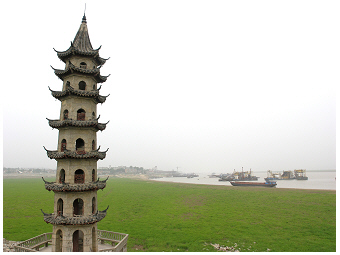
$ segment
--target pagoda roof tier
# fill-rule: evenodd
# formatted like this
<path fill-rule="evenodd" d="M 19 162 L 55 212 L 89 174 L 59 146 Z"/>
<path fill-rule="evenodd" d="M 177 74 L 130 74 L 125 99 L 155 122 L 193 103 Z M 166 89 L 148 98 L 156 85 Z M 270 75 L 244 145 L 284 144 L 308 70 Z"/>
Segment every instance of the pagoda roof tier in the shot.
<path fill-rule="evenodd" d="M 47 152 L 47 156 L 51 159 L 65 159 L 69 158 L 74 159 L 91 159 L 91 158 L 99 160 L 97 159 L 99 159 L 103 160 L 106 156 L 106 152 L 109 150 L 107 148 L 107 150 L 103 152 L 100 152 L 99 149 L 88 152 L 82 151 L 77 151 L 65 150 L 61 152 L 59 151 L 53 151 L 47 150 L 44 146 L 44 148 Z"/>
<path fill-rule="evenodd" d="M 67 84 L 66 87 L 67 88 L 63 91 L 54 91 L 49 88 L 53 97 L 54 97 L 57 99 L 61 100 L 65 97 L 69 96 L 70 95 L 74 95 L 82 97 L 89 97 L 95 99 L 96 102 L 99 103 L 103 103 L 107 100 L 106 99 L 110 94 L 106 96 L 103 96 L 99 95 L 99 92 L 100 88 L 95 90 L 89 91 L 77 90 Z"/>
<path fill-rule="evenodd" d="M 101 45 L 98 49 L 94 50 L 87 50 L 89 51 L 82 50 L 77 47 L 76 48 L 72 42 L 71 41 L 71 46 L 65 51 L 58 51 L 54 49 L 57 54 L 57 55 L 61 61 L 62 60 L 65 64 L 66 63 L 68 58 L 73 55 L 78 55 L 87 57 L 91 57 L 96 63 L 98 65 L 104 65 L 105 63 L 109 58 L 105 59 L 99 56 L 99 50 L 101 47 Z"/>
<path fill-rule="evenodd" d="M 54 213 L 50 214 L 45 213 L 41 210 L 44 215 L 44 222 L 49 223 L 57 225 L 84 225 L 96 223 L 102 220 L 106 215 L 107 211 L 109 207 L 103 211 L 97 211 L 96 214 L 85 216 L 76 215 L 73 217 L 68 217 L 61 215 L 55 215 Z"/>
<path fill-rule="evenodd" d="M 63 183 L 49 182 L 45 181 L 43 177 L 42 178 L 45 183 L 45 187 L 48 191 L 61 192 L 76 192 L 91 191 L 95 190 L 104 189 L 106 186 L 106 182 L 108 179 L 101 181 L 99 181 L 99 177 L 97 181 L 88 183 L 78 184 Z"/>
<path fill-rule="evenodd" d="M 54 71 L 55 74 L 62 80 L 64 80 L 64 78 L 71 74 L 76 73 L 83 75 L 88 75 L 93 77 L 96 81 L 96 82 L 101 83 L 105 82 L 110 75 L 106 76 L 104 76 L 100 75 L 100 69 L 101 65 L 99 68 L 90 69 L 78 67 L 73 64 L 69 61 L 69 63 L 66 69 L 62 70 L 58 69 L 56 69 L 51 66 Z"/>
<path fill-rule="evenodd" d="M 97 129 L 98 130 L 103 131 L 106 127 L 106 126 L 109 122 L 109 121 L 106 123 L 98 123 L 98 119 L 88 120 L 86 121 L 69 119 L 61 120 L 51 120 L 47 118 L 46 118 L 49 122 L 49 126 L 51 126 L 53 128 L 57 128 L 57 129 L 65 127 L 92 127 Z"/>
<path fill-rule="evenodd" d="M 65 51 L 60 52 L 55 50 L 56 51 L 58 56 L 62 61 L 66 63 L 67 59 L 72 55 L 76 55 L 87 56 L 91 57 L 95 60 L 98 65 L 103 65 L 108 59 L 101 58 L 99 55 L 99 50 L 101 46 L 97 49 L 93 49 L 90 39 L 88 31 L 86 18 L 85 13 L 82 20 L 82 22 L 76 35 L 70 47 Z"/>

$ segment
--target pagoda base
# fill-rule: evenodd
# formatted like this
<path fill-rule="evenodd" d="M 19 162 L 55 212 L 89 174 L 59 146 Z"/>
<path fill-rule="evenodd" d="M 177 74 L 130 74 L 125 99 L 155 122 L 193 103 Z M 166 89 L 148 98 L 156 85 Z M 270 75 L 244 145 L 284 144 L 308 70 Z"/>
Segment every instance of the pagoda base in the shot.
<path fill-rule="evenodd" d="M 116 252 L 125 252 L 128 250 L 120 250 L 122 251 L 113 250 L 113 249 L 112 245 L 108 244 L 98 244 L 98 251 L 101 252 L 107 252 L 109 251 L 114 252 L 118 251 Z M 47 246 L 49 247 L 44 247 L 39 250 L 38 252 L 52 252 L 52 246 Z"/>
<path fill-rule="evenodd" d="M 114 232 L 101 230 L 97 230 L 97 234 L 98 252 L 127 252 L 127 246 L 128 234 Z M 30 239 L 18 243 L 14 246 L 15 252 L 50 252 L 54 251 L 52 243 L 52 237 L 53 233 L 45 233 Z"/>

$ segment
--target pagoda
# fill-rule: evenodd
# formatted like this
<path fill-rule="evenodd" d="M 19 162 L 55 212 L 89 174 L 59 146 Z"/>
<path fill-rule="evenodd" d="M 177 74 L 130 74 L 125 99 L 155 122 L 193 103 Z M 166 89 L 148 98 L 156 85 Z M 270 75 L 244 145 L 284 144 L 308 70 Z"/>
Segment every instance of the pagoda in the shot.
<path fill-rule="evenodd" d="M 58 129 L 59 133 L 57 150 L 46 150 L 48 158 L 57 160 L 56 182 L 48 182 L 44 180 L 46 190 L 54 192 L 54 213 L 43 213 L 45 222 L 53 225 L 51 245 L 53 252 L 98 252 L 98 239 L 104 244 L 104 240 L 112 241 L 111 248 L 122 240 L 114 240 L 113 234 L 106 233 L 119 233 L 97 230 L 97 223 L 106 216 L 108 207 L 104 210 L 99 210 L 97 199 L 97 191 L 106 187 L 106 180 L 98 180 L 97 175 L 97 161 L 105 158 L 107 151 L 99 151 L 101 146 L 97 147 L 97 131 L 103 131 L 108 123 L 100 123 L 97 114 L 97 103 L 104 103 L 107 97 L 99 94 L 101 85 L 98 89 L 98 83 L 104 83 L 108 76 L 101 76 L 100 70 L 107 60 L 99 56 L 100 47 L 94 50 L 89 39 L 86 17 L 84 13 L 80 27 L 70 47 L 65 51 L 55 51 L 60 60 L 65 63 L 65 69 L 61 70 L 53 68 L 55 75 L 63 82 L 62 91 L 54 91 L 49 88 L 53 97 L 61 101 L 60 118 L 56 120 L 47 119 L 50 127 Z M 126 244 L 120 245 L 119 251 L 126 251 L 127 234 L 122 234 Z M 105 233 L 109 236 L 104 237 Z"/>

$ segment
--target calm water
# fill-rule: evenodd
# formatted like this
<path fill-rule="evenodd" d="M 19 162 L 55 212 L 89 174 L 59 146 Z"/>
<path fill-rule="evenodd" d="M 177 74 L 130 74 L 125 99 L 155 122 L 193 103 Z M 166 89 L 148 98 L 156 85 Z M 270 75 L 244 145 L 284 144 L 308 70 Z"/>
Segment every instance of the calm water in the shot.
<path fill-rule="evenodd" d="M 336 170 L 328 171 L 308 171 L 307 169 L 306 174 L 308 176 L 308 180 L 278 180 L 276 188 L 285 188 L 308 189 L 317 189 L 332 190 L 336 190 Z M 177 182 L 184 183 L 203 184 L 233 186 L 228 182 L 222 182 L 217 180 L 220 178 L 209 178 L 208 174 L 199 174 L 199 177 L 190 178 L 182 177 L 170 177 L 155 179 L 157 181 Z M 264 182 L 264 180 L 267 176 L 267 172 L 252 172 L 252 175 L 259 177 L 258 182 Z"/>

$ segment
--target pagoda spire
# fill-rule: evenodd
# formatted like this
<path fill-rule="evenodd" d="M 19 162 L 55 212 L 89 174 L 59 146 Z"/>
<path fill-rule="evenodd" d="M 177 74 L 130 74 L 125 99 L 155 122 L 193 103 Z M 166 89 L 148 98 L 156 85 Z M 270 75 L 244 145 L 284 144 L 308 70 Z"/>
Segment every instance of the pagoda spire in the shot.
<path fill-rule="evenodd" d="M 82 22 L 76 35 L 73 41 L 72 45 L 77 49 L 82 52 L 92 52 L 93 50 L 92 44 L 91 44 L 87 26 L 87 23 L 85 13 L 82 19 Z"/>
<path fill-rule="evenodd" d="M 81 24 L 73 41 L 73 43 L 71 40 L 71 46 L 65 51 L 58 51 L 54 49 L 56 51 L 59 58 L 61 60 L 65 63 L 69 60 L 72 55 L 76 55 L 84 57 L 85 56 L 94 58 L 95 64 L 102 66 L 109 58 L 105 59 L 99 56 L 99 51 L 101 47 L 97 48 L 98 49 L 93 49 L 90 39 L 87 26 L 87 22 L 85 12 L 84 10 L 84 13 Z"/>

